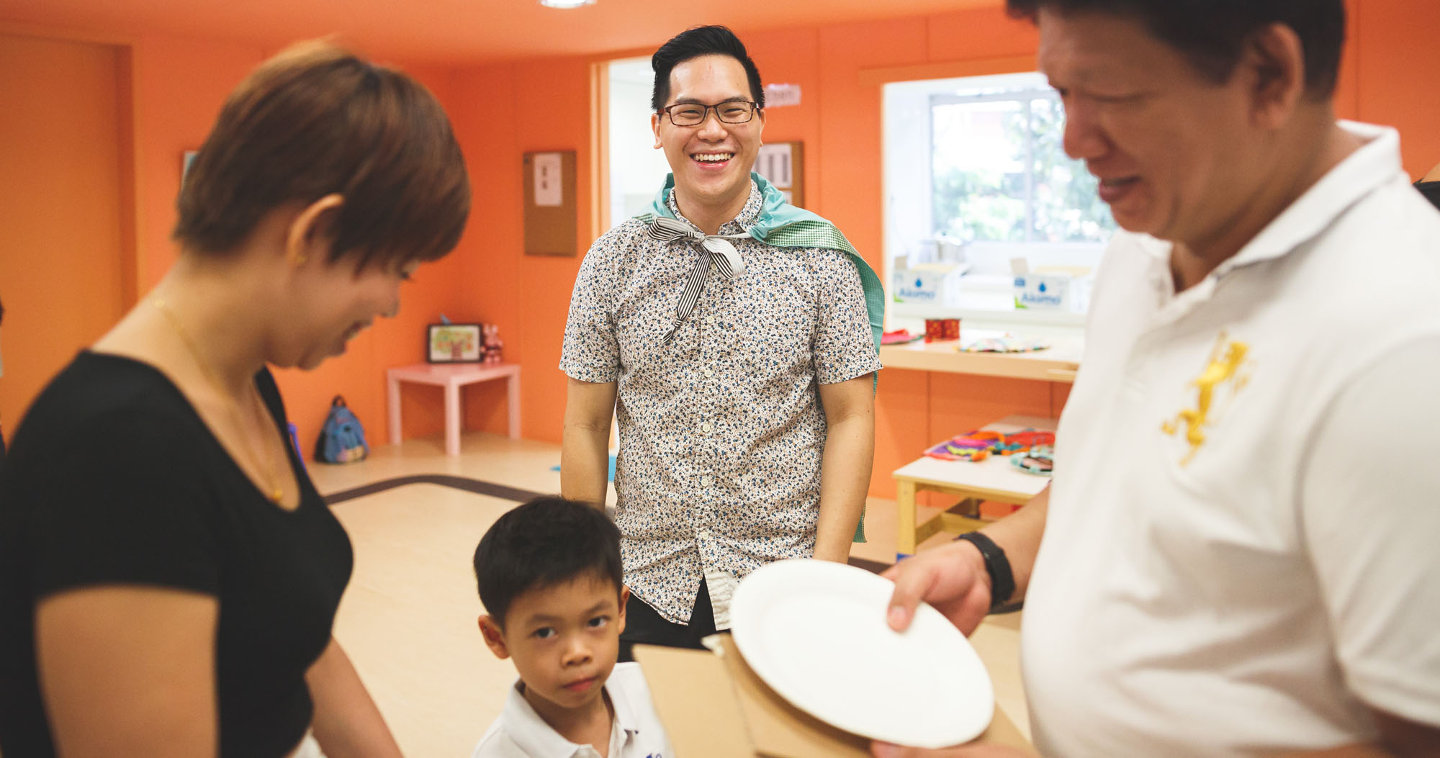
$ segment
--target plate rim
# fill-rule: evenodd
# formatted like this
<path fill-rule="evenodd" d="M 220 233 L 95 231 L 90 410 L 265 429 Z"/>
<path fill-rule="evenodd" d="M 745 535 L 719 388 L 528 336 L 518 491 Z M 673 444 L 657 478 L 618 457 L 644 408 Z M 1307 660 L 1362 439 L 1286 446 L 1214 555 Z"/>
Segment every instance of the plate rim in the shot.
<path fill-rule="evenodd" d="M 915 741 L 899 735 L 878 733 L 884 730 L 867 729 L 862 731 L 836 725 L 814 710 L 813 703 L 807 703 L 804 696 L 796 698 L 797 692 L 767 667 L 767 656 L 746 652 L 754 614 L 748 609 L 758 601 L 745 599 L 756 597 L 754 588 L 767 586 L 773 576 L 794 571 L 832 573 L 837 576 L 847 573 L 890 583 L 887 579 L 865 569 L 847 564 L 804 558 L 796 558 L 771 562 L 753 571 L 737 586 L 731 605 L 731 635 L 739 652 L 757 677 L 794 707 L 834 727 L 866 738 L 931 749 L 948 747 L 969 742 L 985 732 L 993 719 L 995 705 L 994 686 L 987 667 L 967 637 L 930 605 L 922 602 L 916 616 L 932 614 L 954 631 L 984 677 L 984 702 L 989 706 L 985 715 L 976 717 L 977 728 L 954 729 L 952 734 L 940 739 Z M 747 582 L 759 573 L 764 581 L 759 584 L 750 584 L 751 589 L 746 591 Z"/>

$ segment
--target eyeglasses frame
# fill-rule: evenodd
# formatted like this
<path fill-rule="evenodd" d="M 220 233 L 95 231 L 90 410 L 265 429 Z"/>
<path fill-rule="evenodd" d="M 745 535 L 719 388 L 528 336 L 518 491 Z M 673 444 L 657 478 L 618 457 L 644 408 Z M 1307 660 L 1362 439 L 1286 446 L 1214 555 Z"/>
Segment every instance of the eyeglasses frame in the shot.
<path fill-rule="evenodd" d="M 691 128 L 703 125 L 709 118 L 712 111 L 719 123 L 730 125 L 739 125 L 749 123 L 754 120 L 756 114 L 764 108 L 760 104 L 752 100 L 732 99 L 709 105 L 698 103 L 675 103 L 660 109 L 673 126 L 684 128 Z M 683 106 L 688 107 L 703 107 L 705 111 L 700 121 L 693 124 L 678 124 L 675 120 L 672 109 Z M 749 116 L 743 121 L 727 121 L 722 118 L 718 109 L 722 105 L 743 104 L 749 105 Z"/>

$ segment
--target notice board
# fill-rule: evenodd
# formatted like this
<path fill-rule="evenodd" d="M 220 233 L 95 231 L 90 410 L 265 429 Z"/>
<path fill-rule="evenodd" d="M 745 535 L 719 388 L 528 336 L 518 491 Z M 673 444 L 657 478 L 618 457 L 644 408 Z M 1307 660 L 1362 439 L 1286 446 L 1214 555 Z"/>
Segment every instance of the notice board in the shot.
<path fill-rule="evenodd" d="M 526 152 L 523 157 L 524 237 L 524 251 L 526 255 L 576 256 L 577 210 L 575 151 L 562 151 Z"/>
<path fill-rule="evenodd" d="M 759 149 L 755 166 L 755 170 L 768 180 L 776 189 L 782 192 L 790 203 L 800 207 L 804 207 L 803 158 L 803 143 L 799 141 L 765 143 Z"/>

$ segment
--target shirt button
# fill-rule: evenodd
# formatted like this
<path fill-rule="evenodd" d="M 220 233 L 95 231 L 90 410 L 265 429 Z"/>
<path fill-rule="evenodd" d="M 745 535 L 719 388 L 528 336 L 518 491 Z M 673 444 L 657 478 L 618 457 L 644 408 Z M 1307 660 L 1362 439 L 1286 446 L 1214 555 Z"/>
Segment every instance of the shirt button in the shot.
<path fill-rule="evenodd" d="M 713 477 L 707 474 L 702 476 L 700 481 L 703 487 L 710 487 L 713 483 Z"/>
<path fill-rule="evenodd" d="M 710 378 L 714 376 L 714 372 L 709 366 L 702 368 L 702 372 L 705 377 Z"/>
<path fill-rule="evenodd" d="M 713 425 L 709 422 L 703 422 L 700 427 L 702 432 L 707 433 L 711 432 L 713 429 Z"/>
<path fill-rule="evenodd" d="M 710 539 L 711 536 L 709 530 L 702 529 L 697 532 L 697 536 L 699 539 L 706 540 Z"/>

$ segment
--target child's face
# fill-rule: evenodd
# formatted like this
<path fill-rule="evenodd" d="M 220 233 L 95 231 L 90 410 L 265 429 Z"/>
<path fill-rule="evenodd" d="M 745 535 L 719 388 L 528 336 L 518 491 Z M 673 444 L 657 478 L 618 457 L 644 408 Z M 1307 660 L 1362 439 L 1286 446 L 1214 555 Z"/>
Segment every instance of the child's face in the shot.
<path fill-rule="evenodd" d="M 593 574 L 523 593 L 511 603 L 503 630 L 487 615 L 480 616 L 479 625 L 491 650 L 500 658 L 512 657 L 531 701 L 543 715 L 545 703 L 567 710 L 579 709 L 598 699 L 618 657 L 619 635 L 623 631 L 628 588 L 617 593 L 611 580 Z"/>

